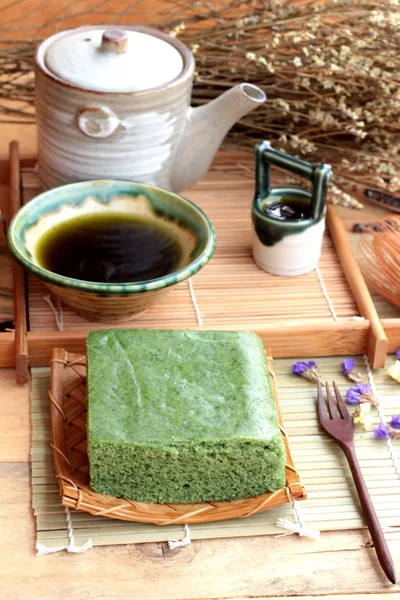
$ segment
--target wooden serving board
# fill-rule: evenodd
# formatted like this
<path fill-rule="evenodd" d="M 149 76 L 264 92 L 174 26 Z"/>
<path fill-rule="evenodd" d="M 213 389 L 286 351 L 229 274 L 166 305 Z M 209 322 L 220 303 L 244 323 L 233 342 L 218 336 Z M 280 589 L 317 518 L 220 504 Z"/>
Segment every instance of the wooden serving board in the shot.
<path fill-rule="evenodd" d="M 334 207 L 328 207 L 326 232 L 318 270 L 299 277 L 283 278 L 266 274 L 254 264 L 251 251 L 251 204 L 254 192 L 252 167 L 232 174 L 232 158 L 218 157 L 206 177 L 184 194 L 205 211 L 215 226 L 217 237 L 216 251 L 210 263 L 197 275 L 173 288 L 168 295 L 145 314 L 132 321 L 117 325 L 121 327 L 198 328 L 234 330 L 244 329 L 258 333 L 275 358 L 313 356 L 352 355 L 367 352 L 374 368 L 383 367 L 388 346 L 387 338 L 352 251 L 347 235 Z M 14 305 L 16 332 L 0 332 L 0 366 L 12 366 L 17 360 L 20 380 L 26 376 L 28 364 L 32 366 L 48 366 L 53 347 L 61 346 L 70 352 L 84 353 L 87 332 L 91 329 L 111 326 L 86 321 L 51 298 L 53 306 L 48 303 L 49 292 L 40 280 L 29 277 L 25 287 L 23 270 L 14 267 Z M 0 184 L 9 182 L 11 193 L 6 211 L 10 217 L 22 202 L 27 202 L 40 192 L 34 157 L 19 161 L 17 143 L 11 143 L 10 162 L 0 164 Z M 395 328 L 391 328 L 390 350 L 394 351 L 399 334 Z M 283 182 L 278 174 L 274 186 Z"/>

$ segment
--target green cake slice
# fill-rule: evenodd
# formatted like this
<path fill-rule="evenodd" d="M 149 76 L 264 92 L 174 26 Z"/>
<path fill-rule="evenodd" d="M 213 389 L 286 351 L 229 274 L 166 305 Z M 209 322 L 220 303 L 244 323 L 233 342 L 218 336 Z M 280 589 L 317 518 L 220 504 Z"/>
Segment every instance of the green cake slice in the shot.
<path fill-rule="evenodd" d="M 239 499 L 282 488 L 285 483 L 285 451 L 278 425 L 276 408 L 271 389 L 264 347 L 259 336 L 246 332 L 137 329 L 90 331 L 87 343 L 88 373 L 88 452 L 90 464 L 90 486 L 97 492 L 144 502 L 185 503 Z"/>

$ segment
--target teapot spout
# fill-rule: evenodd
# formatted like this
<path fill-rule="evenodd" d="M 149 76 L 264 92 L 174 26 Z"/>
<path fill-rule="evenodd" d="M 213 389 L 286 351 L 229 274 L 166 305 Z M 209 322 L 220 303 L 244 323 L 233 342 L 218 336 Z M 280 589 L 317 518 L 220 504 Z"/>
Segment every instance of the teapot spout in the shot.
<path fill-rule="evenodd" d="M 225 92 L 220 96 L 207 104 L 196 108 L 189 107 L 186 117 L 185 125 L 175 151 L 170 187 L 173 191 L 178 192 L 189 187 L 203 176 L 208 169 L 220 144 L 228 131 L 235 122 L 266 101 L 266 94 L 257 86 L 247 83 L 237 85 Z"/>

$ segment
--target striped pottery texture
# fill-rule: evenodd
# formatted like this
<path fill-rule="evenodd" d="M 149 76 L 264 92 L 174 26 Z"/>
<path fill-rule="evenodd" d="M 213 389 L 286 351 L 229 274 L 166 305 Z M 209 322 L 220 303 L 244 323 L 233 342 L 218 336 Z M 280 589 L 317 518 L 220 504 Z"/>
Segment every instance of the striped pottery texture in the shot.
<path fill-rule="evenodd" d="M 151 306 L 169 291 L 170 287 L 151 291 L 146 291 L 133 294 L 112 295 L 94 294 L 70 288 L 58 286 L 46 283 L 46 285 L 52 293 L 79 315 L 91 321 L 105 322 L 110 323 L 121 322 L 129 320 L 142 314 Z"/>
<path fill-rule="evenodd" d="M 183 48 L 184 68 L 178 77 L 164 86 L 154 89 L 149 92 L 112 93 L 92 91 L 73 86 L 53 75 L 46 66 L 45 55 L 54 38 L 49 38 L 39 47 L 36 58 L 36 107 L 38 150 L 38 165 L 41 184 L 44 189 L 55 187 L 70 182 L 98 178 L 127 179 L 150 183 L 169 188 L 173 161 L 173 150 L 182 132 L 191 94 L 194 61 L 189 51 L 179 42 L 173 42 Z M 84 117 L 92 121 L 88 128 L 83 125 Z M 106 129 L 100 136 L 95 127 Z M 93 137 L 87 134 L 91 125 Z M 137 29 L 132 26 L 125 29 Z"/>

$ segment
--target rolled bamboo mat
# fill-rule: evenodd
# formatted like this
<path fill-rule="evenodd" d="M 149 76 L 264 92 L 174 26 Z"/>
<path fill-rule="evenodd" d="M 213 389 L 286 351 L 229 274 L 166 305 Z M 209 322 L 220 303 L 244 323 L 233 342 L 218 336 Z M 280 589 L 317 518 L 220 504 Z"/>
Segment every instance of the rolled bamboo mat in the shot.
<path fill-rule="evenodd" d="M 316 417 L 315 404 L 316 390 L 313 384 L 291 374 L 291 365 L 295 359 L 276 359 L 273 364 L 277 377 L 280 405 L 284 424 L 290 438 L 293 460 L 308 493 L 307 499 L 298 503 L 297 507 L 308 528 L 322 530 L 339 530 L 360 528 L 364 526 L 349 470 L 342 454 L 333 441 L 320 431 Z M 55 477 L 50 445 L 49 406 L 48 394 L 49 368 L 34 368 L 32 372 L 32 481 L 33 491 L 32 498 L 37 527 L 37 540 L 48 548 L 68 545 L 70 541 L 65 510 L 61 504 L 58 485 Z M 357 429 L 355 440 L 357 455 L 373 502 L 383 527 L 395 529 L 384 531 L 388 539 L 400 538 L 400 477 L 385 441 L 375 439 L 372 433 Z M 162 541 L 172 538 L 184 538 L 183 526 L 160 526 L 119 521 L 70 510 L 69 516 L 75 543 L 78 547 L 91 539 L 94 546 Z M 296 521 L 290 503 L 244 519 L 190 525 L 191 539 L 197 539 L 278 534 L 285 532 L 276 526 L 277 520 L 282 517 Z M 381 406 L 387 418 L 400 413 L 400 397 L 397 383 L 390 379 L 384 371 L 375 371 L 373 377 L 379 394 Z M 341 375 L 340 362 L 345 358 L 336 356 L 317 359 L 323 375 L 327 381 L 335 380 L 344 394 L 350 383 Z M 368 382 L 368 377 L 363 357 L 358 357 L 357 368 Z M 392 440 L 393 452 L 400 458 L 400 439 Z M 377 411 L 373 409 L 375 425 L 379 420 Z M 394 360 L 393 356 L 388 356 L 388 365 Z"/>

